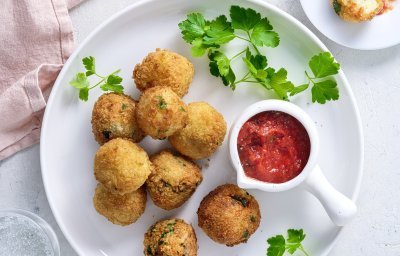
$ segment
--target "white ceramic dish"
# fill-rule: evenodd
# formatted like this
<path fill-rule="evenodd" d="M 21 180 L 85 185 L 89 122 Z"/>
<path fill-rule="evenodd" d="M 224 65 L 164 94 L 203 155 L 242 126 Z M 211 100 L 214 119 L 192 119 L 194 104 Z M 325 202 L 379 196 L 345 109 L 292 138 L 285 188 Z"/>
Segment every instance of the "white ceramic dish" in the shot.
<path fill-rule="evenodd" d="M 400 33 L 398 33 L 398 24 L 400 24 L 400 7 L 399 0 L 397 0 L 393 3 L 394 9 L 382 15 L 377 16 L 371 21 L 359 23 L 351 23 L 344 21 L 339 17 L 336 14 L 330 4 L 330 0 L 321 0 L 317 1 L 313 0 L 300 0 L 302 6 L 308 18 L 319 31 L 334 42 L 350 48 L 362 50 L 376 50 L 390 47 L 400 43 Z"/>
<path fill-rule="evenodd" d="M 307 235 L 305 245 L 312 255 L 326 255 L 332 247 L 341 229 L 333 225 L 322 206 L 310 195 L 299 188 L 276 194 L 271 194 L 256 190 L 249 190 L 258 200 L 263 215 L 260 227 L 247 243 L 230 248 L 213 242 L 198 228 L 196 211 L 201 200 L 206 194 L 217 186 L 228 182 L 236 184 L 236 174 L 230 163 L 227 138 L 216 154 L 208 160 L 202 161 L 204 180 L 190 200 L 179 209 L 168 212 L 155 207 L 149 198 L 145 214 L 134 224 L 127 227 L 115 226 L 97 213 L 92 205 L 92 198 L 96 184 L 93 173 L 93 158 L 98 146 L 91 133 L 90 121 L 93 104 L 102 91 L 94 90 L 86 103 L 78 101 L 77 92 L 67 84 L 77 71 L 82 70 L 81 59 L 89 55 L 95 55 L 99 72 L 122 68 L 123 84 L 127 93 L 137 98 L 138 94 L 130 77 L 134 66 L 149 52 L 158 47 L 171 49 L 190 58 L 189 46 L 182 40 L 177 25 L 191 11 L 201 11 L 210 19 L 222 13 L 228 14 L 229 7 L 233 4 L 254 8 L 269 18 L 281 37 L 281 45 L 275 49 L 266 51 L 271 66 L 287 68 L 291 80 L 297 84 L 305 82 L 304 71 L 311 56 L 326 48 L 317 37 L 294 18 L 265 2 L 230 0 L 223 1 L 205 0 L 188 1 L 178 0 L 155 0 L 140 2 L 115 15 L 94 31 L 78 48 L 65 65 L 56 82 L 49 100 L 43 123 L 41 145 L 41 160 L 43 180 L 49 202 L 55 217 L 66 238 L 80 255 L 90 256 L 95 255 L 141 255 L 143 250 L 143 235 L 149 226 L 159 219 L 174 216 L 180 217 L 193 224 L 198 238 L 200 255 L 247 255 L 258 256 L 265 255 L 267 237 L 283 233 L 289 228 L 303 228 Z M 311 96 L 305 93 L 291 101 L 307 112 L 316 123 L 321 142 L 321 149 L 318 161 L 329 181 L 340 191 L 353 199 L 357 198 L 362 174 L 363 144 L 361 121 L 353 95 L 344 75 L 341 71 L 337 78 L 341 93 L 339 101 L 324 105 L 310 104 Z M 187 102 L 206 100 L 224 115 L 229 127 L 244 108 L 270 96 L 256 85 L 239 86 L 235 92 L 223 86 L 220 80 L 209 75 L 207 58 L 191 59 L 197 71 L 188 95 L 183 98 Z M 151 154 L 168 145 L 166 141 L 156 142 L 147 138 L 140 144 Z M 232 42 L 231 55 L 239 46 Z"/>
<path fill-rule="evenodd" d="M 301 108 L 289 102 L 280 100 L 264 100 L 255 103 L 246 108 L 232 126 L 229 139 L 229 147 L 232 164 L 237 172 L 237 183 L 240 187 L 248 189 L 258 189 L 268 192 L 279 192 L 289 190 L 301 185 L 312 194 L 319 199 L 333 222 L 339 226 L 343 226 L 352 220 L 355 216 L 357 212 L 357 207 L 353 201 L 336 190 L 327 180 L 318 164 L 319 146 L 319 137 L 315 123 Z M 284 183 L 269 183 L 257 180 L 246 176 L 239 157 L 237 141 L 239 133 L 245 122 L 254 116 L 265 111 L 279 111 L 288 114 L 296 119 L 303 125 L 309 136 L 311 148 L 309 158 L 304 168 L 300 174 L 294 178 Z"/>

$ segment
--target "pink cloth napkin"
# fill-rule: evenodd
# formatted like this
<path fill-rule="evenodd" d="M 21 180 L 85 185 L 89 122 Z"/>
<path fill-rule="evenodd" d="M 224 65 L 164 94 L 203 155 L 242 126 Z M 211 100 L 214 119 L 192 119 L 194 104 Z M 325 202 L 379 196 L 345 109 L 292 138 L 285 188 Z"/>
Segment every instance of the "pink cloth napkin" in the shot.
<path fill-rule="evenodd" d="M 41 123 L 47 99 L 53 84 L 61 68 L 72 52 L 74 43 L 72 26 L 68 10 L 84 0 L 2 0 L 0 7 L 0 160 L 5 158 L 39 141 Z"/>

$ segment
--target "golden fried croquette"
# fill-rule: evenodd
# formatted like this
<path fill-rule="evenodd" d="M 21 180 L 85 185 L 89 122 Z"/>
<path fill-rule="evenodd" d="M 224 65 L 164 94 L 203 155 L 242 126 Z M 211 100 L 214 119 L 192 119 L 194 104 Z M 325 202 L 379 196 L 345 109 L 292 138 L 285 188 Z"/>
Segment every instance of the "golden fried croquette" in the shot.
<path fill-rule="evenodd" d="M 223 116 L 207 103 L 203 102 L 196 102 L 188 105 L 188 110 L 189 120 L 186 127 L 169 137 L 169 141 L 177 151 L 184 155 L 196 160 L 197 159 L 205 158 L 213 154 L 222 143 L 226 133 L 227 126 Z"/>
<path fill-rule="evenodd" d="M 136 65 L 133 72 L 133 78 L 138 89 L 142 92 L 149 88 L 156 86 L 164 86 L 169 87 L 180 97 L 184 96 L 188 91 L 189 86 L 192 81 L 194 73 L 194 68 L 192 63 L 184 57 L 174 52 L 167 50 L 156 49 L 156 51 L 148 54 L 141 64 Z"/>
<path fill-rule="evenodd" d="M 135 142 L 139 142 L 144 138 L 144 134 L 138 127 L 135 114 L 136 102 L 130 97 L 124 94 L 108 93 L 99 97 L 94 106 L 92 113 L 92 130 L 96 141 L 101 145 L 110 140 L 116 138 L 125 138 L 130 139 Z"/>
<path fill-rule="evenodd" d="M 183 101 L 170 88 L 158 86 L 157 87 L 153 87 L 145 91 L 140 97 L 136 112 L 137 120 L 140 128 L 148 135 L 155 139 L 163 139 L 184 128 L 188 121 L 187 107 Z"/>
<path fill-rule="evenodd" d="M 155 204 L 162 209 L 169 210 L 179 207 L 189 199 L 195 191 L 197 187 L 202 181 L 202 175 L 199 166 L 192 161 L 180 155 L 175 155 L 169 151 L 164 150 L 152 156 L 150 159 L 154 167 L 146 183 L 150 196 Z"/>
<path fill-rule="evenodd" d="M 143 214 L 145 210 L 147 197 L 146 190 L 143 185 L 137 190 L 123 195 L 112 193 L 101 184 L 99 183 L 96 188 L 95 193 L 93 200 L 94 206 L 98 213 L 106 217 L 110 221 L 115 224 L 123 226 L 131 224 L 137 221 L 142 214 Z"/>
<path fill-rule="evenodd" d="M 207 195 L 201 202 L 197 212 L 198 216 L 198 224 L 211 239 L 218 243 L 225 244 L 228 246 L 233 246 L 240 243 L 245 243 L 249 238 L 257 229 L 260 223 L 261 216 L 258 203 L 255 198 L 236 185 L 230 184 L 226 184 L 216 188 Z"/>
<path fill-rule="evenodd" d="M 136 190 L 143 185 L 151 172 L 152 166 L 147 153 L 138 145 L 128 140 L 118 138 L 110 141 L 101 146 L 96 153 L 94 163 L 94 172 L 96 179 L 106 187 L 106 188 L 115 193 L 122 194 L 129 193 Z"/>
<path fill-rule="evenodd" d="M 340 17 L 347 21 L 357 22 L 361 22 L 373 19 L 377 15 L 383 10 L 384 6 L 384 0 L 332 0 L 332 4 L 335 11 Z"/>
<path fill-rule="evenodd" d="M 165 220 L 159 221 L 150 227 L 144 236 L 144 255 L 147 256 L 196 256 L 198 248 L 196 235 L 192 226 L 186 223 L 180 219 L 169 219 Z"/>

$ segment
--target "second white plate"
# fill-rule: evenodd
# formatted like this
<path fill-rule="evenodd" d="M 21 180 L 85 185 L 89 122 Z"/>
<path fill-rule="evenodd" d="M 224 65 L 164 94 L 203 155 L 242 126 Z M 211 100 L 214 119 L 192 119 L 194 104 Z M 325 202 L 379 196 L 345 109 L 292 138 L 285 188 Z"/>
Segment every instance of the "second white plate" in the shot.
<path fill-rule="evenodd" d="M 376 17 L 370 21 L 359 23 L 352 23 L 342 20 L 334 11 L 330 3 L 330 0 L 300 0 L 300 1 L 305 12 L 309 19 L 320 32 L 333 41 L 344 46 L 355 49 L 364 50 L 374 50 L 386 48 L 396 45 L 400 43 L 400 35 L 398 27 L 400 23 L 400 5 L 398 0 L 394 4 L 394 9 L 382 15 Z"/>

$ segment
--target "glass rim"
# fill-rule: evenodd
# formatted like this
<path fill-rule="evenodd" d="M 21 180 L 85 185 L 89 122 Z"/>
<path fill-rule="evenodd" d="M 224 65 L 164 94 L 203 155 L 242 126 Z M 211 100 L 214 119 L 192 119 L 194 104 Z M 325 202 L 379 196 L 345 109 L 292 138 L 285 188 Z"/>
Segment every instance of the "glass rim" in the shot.
<path fill-rule="evenodd" d="M 51 247 L 53 250 L 54 256 L 60 256 L 60 248 L 58 239 L 56 234 L 52 227 L 42 218 L 36 214 L 32 212 L 23 209 L 15 208 L 7 208 L 5 209 L 0 209 L 0 217 L 2 216 L 13 215 L 19 215 L 27 218 L 37 224 L 46 235 L 50 241 Z"/>

